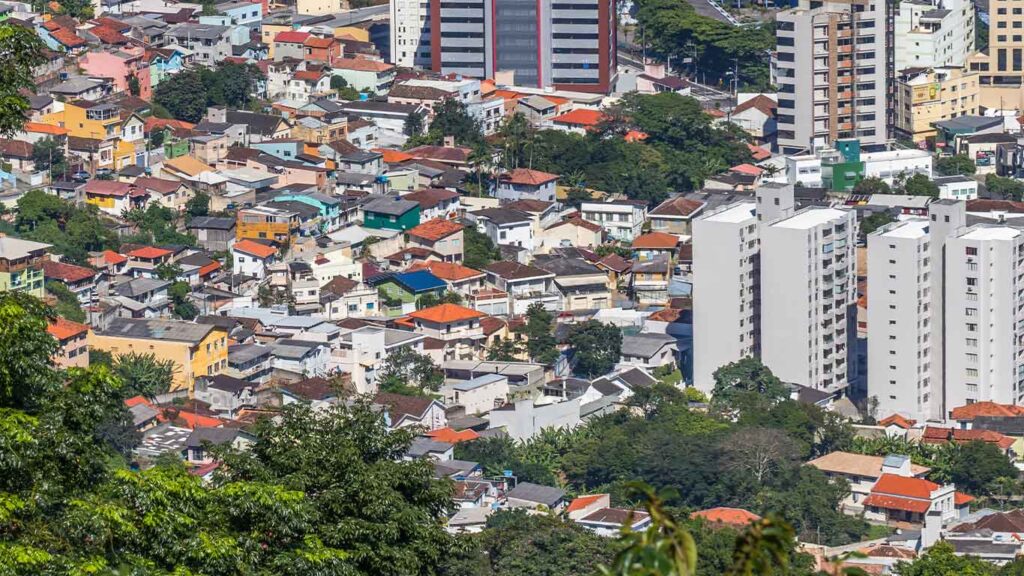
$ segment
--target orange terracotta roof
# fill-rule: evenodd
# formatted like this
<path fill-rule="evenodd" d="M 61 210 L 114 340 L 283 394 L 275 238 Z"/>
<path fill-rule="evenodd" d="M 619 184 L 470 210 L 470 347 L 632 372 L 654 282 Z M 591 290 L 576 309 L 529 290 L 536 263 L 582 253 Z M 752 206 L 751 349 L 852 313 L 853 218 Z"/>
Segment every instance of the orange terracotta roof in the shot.
<path fill-rule="evenodd" d="M 408 315 L 410 318 L 422 320 L 433 323 L 438 323 L 442 324 L 474 319 L 483 317 L 486 315 L 476 310 L 450 303 L 446 303 L 413 312 Z"/>
<path fill-rule="evenodd" d="M 598 110 L 586 109 L 579 108 L 551 118 L 551 122 L 576 126 L 593 127 L 597 125 L 604 119 L 605 115 Z"/>
<path fill-rule="evenodd" d="M 588 495 L 580 496 L 572 500 L 567 509 L 567 512 L 573 512 L 585 509 L 589 506 L 597 502 L 608 495 L 606 494 L 597 494 L 593 495 Z"/>
<path fill-rule="evenodd" d="M 152 403 L 144 397 L 140 395 L 138 395 L 127 399 L 124 401 L 125 405 L 129 408 L 139 405 L 145 405 L 151 407 L 153 407 Z"/>
<path fill-rule="evenodd" d="M 691 518 L 701 518 L 709 522 L 739 527 L 744 527 L 751 523 L 761 520 L 760 516 L 746 510 L 738 508 L 719 507 L 709 509 L 695 512 L 691 514 Z"/>
<path fill-rule="evenodd" d="M 293 75 L 293 79 L 297 80 L 306 81 L 318 82 L 323 76 L 322 72 L 318 71 L 306 70 L 296 71 Z"/>
<path fill-rule="evenodd" d="M 730 168 L 730 171 L 738 173 L 751 175 L 756 176 L 760 175 L 763 171 L 763 169 L 748 163 L 744 163 Z"/>
<path fill-rule="evenodd" d="M 515 91 L 504 89 L 497 89 L 492 93 L 494 96 L 498 96 L 506 100 L 516 100 L 523 97 L 523 94 Z"/>
<path fill-rule="evenodd" d="M 127 254 L 128 256 L 133 258 L 152 259 L 158 258 L 172 254 L 171 250 L 164 249 L 150 246 L 140 248 L 132 251 Z"/>
<path fill-rule="evenodd" d="M 951 441 L 960 444 L 976 441 L 980 441 L 996 445 L 1005 451 L 1016 442 L 1010 437 L 995 431 L 974 429 L 970 430 L 957 429 L 927 426 L 922 433 L 921 442 L 928 444 L 943 444 Z"/>
<path fill-rule="evenodd" d="M 204 277 L 221 268 L 221 263 L 218 261 L 213 261 L 211 263 L 201 267 L 199 271 L 199 276 Z"/>
<path fill-rule="evenodd" d="M 542 97 L 560 107 L 561 106 L 569 103 L 571 101 L 567 98 L 561 97 L 545 94 Z"/>
<path fill-rule="evenodd" d="M 42 133 L 54 135 L 66 135 L 70 132 L 67 129 L 62 127 L 39 122 L 25 122 L 24 127 L 24 132 L 29 132 Z"/>
<path fill-rule="evenodd" d="M 105 250 L 103 253 L 104 260 L 107 264 L 111 265 L 115 265 L 123 263 L 127 261 L 127 257 L 111 250 Z"/>
<path fill-rule="evenodd" d="M 383 162 L 388 163 L 398 163 L 407 161 L 412 159 L 412 156 L 404 152 L 397 150 L 379 148 L 375 148 L 371 151 L 381 153 Z"/>
<path fill-rule="evenodd" d="M 439 218 L 422 223 L 410 229 L 408 233 L 413 236 L 431 241 L 436 241 L 459 232 L 463 230 L 464 226 L 456 222 Z"/>
<path fill-rule="evenodd" d="M 47 327 L 47 332 L 59 341 L 63 341 L 79 335 L 88 332 L 90 326 L 68 320 L 62 317 L 57 317 L 54 321 L 49 323 Z"/>
<path fill-rule="evenodd" d="M 767 159 L 771 157 L 772 153 L 768 150 L 748 143 L 747 145 L 748 149 L 751 153 L 752 157 L 755 161 L 762 161 Z"/>
<path fill-rule="evenodd" d="M 967 494 L 959 492 L 955 492 L 954 496 L 954 500 L 955 506 L 961 506 L 969 503 L 975 500 L 975 498 Z"/>
<path fill-rule="evenodd" d="M 394 69 L 393 65 L 384 62 L 372 60 L 364 58 L 340 58 L 334 60 L 332 64 L 332 68 L 360 71 L 373 72 L 384 72 Z"/>
<path fill-rule="evenodd" d="M 193 412 L 181 410 L 176 417 L 184 422 L 189 428 L 204 427 L 221 427 L 225 422 L 218 418 L 197 414 Z M 166 419 L 166 409 L 163 417 Z"/>
<path fill-rule="evenodd" d="M 312 36 L 305 40 L 304 45 L 309 47 L 316 48 L 328 48 L 335 44 L 336 40 L 333 38 L 324 38 Z"/>
<path fill-rule="evenodd" d="M 59 27 L 55 30 L 50 31 L 50 35 L 59 43 L 68 48 L 74 48 L 86 45 L 88 43 L 72 31 L 67 29 Z"/>
<path fill-rule="evenodd" d="M 673 249 L 679 244 L 679 238 L 671 234 L 660 232 L 649 232 L 635 238 L 631 245 L 633 249 Z"/>
<path fill-rule="evenodd" d="M 407 269 L 411 271 L 422 269 L 427 269 L 435 276 L 443 280 L 452 281 L 458 281 L 480 276 L 484 276 L 483 272 L 455 263 L 437 261 L 417 262 Z"/>
<path fill-rule="evenodd" d="M 307 32 L 291 31 L 283 31 L 274 36 L 274 42 L 291 43 L 303 43 L 312 35 Z"/>
<path fill-rule="evenodd" d="M 908 419 L 898 414 L 894 414 L 879 421 L 879 425 L 884 426 L 894 425 L 904 429 L 910 429 L 916 424 L 916 420 Z"/>
<path fill-rule="evenodd" d="M 932 492 L 940 488 L 939 484 L 920 478 L 906 477 L 888 473 L 884 473 L 878 480 L 871 490 L 872 494 L 880 494 L 929 500 Z"/>
<path fill-rule="evenodd" d="M 775 100 L 763 95 L 758 95 L 747 100 L 735 108 L 732 112 L 733 116 L 752 108 L 755 108 L 764 114 L 773 117 L 775 114 L 777 107 Z"/>
<path fill-rule="evenodd" d="M 930 500 L 918 500 L 896 496 L 872 494 L 863 501 L 864 506 L 869 506 L 887 509 L 918 513 L 925 513 L 930 507 Z"/>
<path fill-rule="evenodd" d="M 89 279 L 96 276 L 96 272 L 90 268 L 49 260 L 42 263 L 43 272 L 46 278 L 52 278 L 71 283 Z"/>
<path fill-rule="evenodd" d="M 624 139 L 627 142 L 636 142 L 646 140 L 649 136 L 645 133 L 641 131 L 635 130 L 630 130 L 625 134 Z"/>
<path fill-rule="evenodd" d="M 539 186 L 557 180 L 561 176 L 527 168 L 516 168 L 499 176 L 500 180 L 522 185 Z"/>
<path fill-rule="evenodd" d="M 426 433 L 426 436 L 438 441 L 453 444 L 475 440 L 480 438 L 479 434 L 470 429 L 457 431 L 450 427 L 444 427 Z"/>
<path fill-rule="evenodd" d="M 242 252 L 265 259 L 276 254 L 277 250 L 274 248 L 248 239 L 244 239 L 235 243 L 233 249 Z"/>
<path fill-rule="evenodd" d="M 194 128 L 195 124 L 180 120 L 170 119 L 164 119 L 152 117 L 149 117 L 145 119 L 144 129 L 148 132 L 155 128 L 169 128 L 190 130 Z"/>
<path fill-rule="evenodd" d="M 993 416 L 1002 417 L 1019 416 L 1024 415 L 1024 406 L 1001 404 L 988 401 L 984 401 L 955 408 L 951 412 L 951 416 L 953 420 L 962 421 L 968 421 L 980 416 Z"/>

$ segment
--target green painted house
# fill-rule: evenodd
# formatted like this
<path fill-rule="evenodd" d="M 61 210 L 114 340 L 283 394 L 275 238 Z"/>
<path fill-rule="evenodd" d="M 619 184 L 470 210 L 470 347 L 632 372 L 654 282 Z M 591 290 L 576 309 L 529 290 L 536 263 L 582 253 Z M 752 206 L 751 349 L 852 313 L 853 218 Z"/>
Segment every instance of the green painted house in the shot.
<path fill-rule="evenodd" d="M 390 229 L 406 231 L 420 224 L 420 206 L 418 202 L 403 199 L 398 196 L 383 196 L 373 198 L 362 205 L 363 217 L 363 225 L 368 228 L 377 229 Z"/>
<path fill-rule="evenodd" d="M 382 274 L 366 280 L 368 284 L 377 288 L 382 305 L 387 311 L 387 315 L 391 317 L 400 316 L 416 310 L 416 303 L 421 296 L 428 294 L 440 297 L 445 291 L 448 285 L 445 281 L 438 278 L 425 269 L 410 272 Z"/>

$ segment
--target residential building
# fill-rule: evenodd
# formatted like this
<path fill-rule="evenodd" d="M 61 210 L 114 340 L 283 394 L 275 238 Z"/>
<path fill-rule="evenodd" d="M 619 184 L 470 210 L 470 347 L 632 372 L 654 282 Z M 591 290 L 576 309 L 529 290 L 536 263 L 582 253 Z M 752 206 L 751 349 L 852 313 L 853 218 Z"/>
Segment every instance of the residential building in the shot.
<path fill-rule="evenodd" d="M 894 5 L 893 25 L 894 29 L 893 40 L 894 72 L 898 75 L 911 68 L 923 68 L 952 66 L 957 67 L 964 66 L 975 47 L 975 6 L 967 0 L 915 0 Z"/>
<path fill-rule="evenodd" d="M 619 363 L 619 368 L 636 367 L 651 370 L 676 365 L 679 351 L 676 338 L 667 334 L 647 333 L 641 333 L 632 335 L 623 335 Z"/>
<path fill-rule="evenodd" d="M 505 293 L 509 301 L 508 309 L 514 315 L 525 314 L 531 305 L 538 303 L 548 310 L 555 311 L 560 308 L 562 297 L 555 286 L 554 282 L 555 274 L 537 267 L 509 261 L 500 261 L 489 264 L 484 270 L 487 275 L 488 283 Z"/>
<path fill-rule="evenodd" d="M 856 215 L 852 210 L 811 207 L 762 226 L 760 231 L 761 357 L 765 365 L 783 381 L 829 392 L 840 391 L 849 385 L 849 376 L 856 374 L 852 351 L 855 343 L 856 275 Z"/>
<path fill-rule="evenodd" d="M 43 260 L 42 265 L 45 282 L 55 282 L 61 284 L 77 297 L 80 304 L 90 304 L 95 293 L 97 272 L 90 268 L 68 264 L 51 260 Z"/>
<path fill-rule="evenodd" d="M 792 8 L 779 12 L 776 19 L 778 104 L 777 113 L 777 143 L 783 153 L 794 154 L 845 138 L 858 138 L 862 145 L 884 144 L 888 137 L 887 37 L 887 3 L 857 3 L 854 11 L 847 2 L 801 0 Z"/>
<path fill-rule="evenodd" d="M 256 388 L 259 384 L 224 374 L 220 374 L 212 376 L 201 376 L 196 379 L 193 398 L 208 403 L 211 410 L 227 418 L 234 418 L 240 410 L 256 408 L 257 404 Z"/>
<path fill-rule="evenodd" d="M 630 242 L 642 233 L 642 228 L 647 216 L 646 202 L 640 201 L 620 200 L 618 201 L 598 202 L 586 201 L 581 204 L 580 212 L 584 220 L 600 225 L 611 239 L 626 242 Z"/>
<path fill-rule="evenodd" d="M 431 260 L 421 264 L 415 264 L 408 269 L 412 271 L 422 269 L 428 270 L 436 277 L 446 282 L 448 291 L 458 292 L 465 297 L 484 289 L 486 276 L 484 272 L 469 268 L 460 264 Z"/>
<path fill-rule="evenodd" d="M 443 428 L 447 425 L 447 418 L 445 412 L 445 406 L 437 400 L 427 397 L 417 397 L 388 393 L 377 393 L 373 398 L 373 403 L 384 407 L 392 429 L 398 429 L 416 427 L 422 427 L 428 431 Z"/>
<path fill-rule="evenodd" d="M 421 247 L 432 251 L 437 254 L 443 262 L 462 262 L 464 247 L 463 240 L 463 225 L 451 220 L 438 219 L 424 222 L 408 230 L 408 247 Z"/>
<path fill-rule="evenodd" d="M 58 317 L 47 324 L 47 332 L 58 341 L 59 347 L 53 358 L 54 364 L 63 369 L 89 367 L 89 345 L 88 338 L 90 330 L 88 325 L 70 321 L 62 317 Z"/>
<path fill-rule="evenodd" d="M 874 486 L 882 476 L 886 474 L 910 478 L 923 478 L 931 469 L 912 463 L 909 457 L 901 455 L 876 456 L 840 451 L 834 451 L 807 462 L 807 465 L 821 470 L 828 478 L 845 481 L 849 486 L 850 492 L 840 503 L 840 510 L 850 514 L 860 514 L 864 509 L 864 502 L 870 494 Z"/>
<path fill-rule="evenodd" d="M 228 250 L 235 239 L 236 218 L 226 217 L 203 216 L 192 216 L 186 225 L 186 230 L 191 234 L 195 235 L 199 246 L 211 252 L 223 252 Z"/>
<path fill-rule="evenodd" d="M 675 261 L 680 243 L 680 238 L 673 234 L 662 232 L 650 232 L 636 237 L 631 244 L 634 260 L 641 262 L 650 261 L 662 256 L 667 258 L 671 261 Z"/>
<path fill-rule="evenodd" d="M 430 15 L 432 10 L 429 3 L 418 0 L 396 0 L 389 4 L 390 14 L 390 20 L 393 24 L 390 28 L 390 47 L 391 61 L 397 66 L 404 68 L 430 68 L 432 63 Z"/>
<path fill-rule="evenodd" d="M 239 209 L 236 216 L 236 239 L 271 240 L 281 244 L 290 244 L 298 235 L 300 224 L 300 218 L 298 212 L 263 206 Z"/>
<path fill-rule="evenodd" d="M 924 525 L 926 516 L 933 514 L 938 516 L 943 525 L 961 518 L 969 512 L 968 504 L 975 499 L 967 495 L 956 491 L 953 484 L 942 485 L 920 478 L 913 478 L 885 473 L 879 479 L 872 488 L 870 495 L 864 501 L 864 518 L 875 522 L 901 522 L 919 525 Z"/>
<path fill-rule="evenodd" d="M 229 345 L 228 365 L 224 372 L 226 375 L 256 383 L 263 383 L 268 381 L 272 372 L 271 349 L 267 346 L 255 343 Z"/>
<path fill-rule="evenodd" d="M 978 198 L 978 180 L 965 176 L 953 175 L 955 176 L 942 176 L 931 179 L 939 188 L 939 199 L 966 201 Z"/>
<path fill-rule="evenodd" d="M 115 355 L 132 353 L 153 354 L 160 360 L 173 362 L 175 367 L 171 390 L 186 390 L 191 394 L 196 377 L 218 375 L 226 369 L 228 355 L 227 330 L 217 326 L 174 320 L 116 318 L 104 329 L 92 332 L 89 337 L 89 344 L 92 348 L 109 352 Z"/>
<path fill-rule="evenodd" d="M 423 20 L 402 20 L 421 24 L 401 29 L 399 38 L 406 43 L 398 53 L 405 52 L 407 62 L 411 55 L 414 64 L 422 62 L 422 53 L 430 49 L 430 65 L 434 71 L 446 74 L 454 73 L 476 78 L 493 78 L 500 72 L 510 73 L 514 85 L 609 94 L 617 78 L 617 47 L 616 2 L 605 0 L 583 4 L 560 4 L 545 0 L 535 4 L 523 5 L 513 0 L 480 0 L 449 5 L 438 0 L 430 0 L 428 14 L 422 14 Z M 404 8 L 403 15 L 413 16 L 415 11 Z M 429 29 L 429 43 L 424 36 Z"/>
<path fill-rule="evenodd" d="M 372 326 L 365 326 L 346 333 L 340 337 L 339 347 L 334 353 L 334 358 L 341 370 L 351 376 L 352 385 L 358 394 L 375 393 L 377 388 L 378 371 L 391 353 L 407 348 L 418 353 L 422 353 L 425 336 L 406 330 L 397 330 Z"/>
<path fill-rule="evenodd" d="M 145 207 L 149 194 L 146 190 L 132 184 L 111 180 L 90 180 L 83 188 L 86 203 L 94 205 L 102 212 L 119 217 L 125 212 L 133 209 Z"/>
<path fill-rule="evenodd" d="M 689 236 L 691 232 L 692 220 L 698 216 L 705 207 L 707 203 L 689 199 L 682 196 L 678 196 L 666 200 L 650 211 L 649 215 L 652 231 L 684 236 Z"/>
<path fill-rule="evenodd" d="M 774 142 L 777 131 L 777 104 L 776 99 L 763 94 L 738 94 L 737 106 L 729 112 L 729 121 L 735 124 L 749 134 L 757 144 L 766 144 L 770 145 Z"/>
<path fill-rule="evenodd" d="M 937 135 L 934 123 L 964 115 L 975 115 L 979 113 L 981 101 L 980 74 L 961 67 L 936 67 L 904 69 L 895 79 L 895 130 L 899 136 L 920 142 Z M 908 6 L 918 6 L 912 3 Z"/>
<path fill-rule="evenodd" d="M 445 397 L 445 401 L 448 406 L 461 406 L 467 415 L 478 415 L 487 413 L 504 404 L 509 395 L 508 377 L 498 374 L 484 374 L 465 381 L 460 381 L 445 387 L 443 391 Z"/>
<path fill-rule="evenodd" d="M 427 221 L 437 219 L 452 219 L 458 214 L 461 208 L 460 194 L 452 190 L 437 188 L 426 188 L 411 193 L 402 195 L 402 199 L 420 202 L 420 221 Z"/>
<path fill-rule="evenodd" d="M 272 351 L 272 365 L 275 370 L 291 376 L 318 377 L 327 375 L 330 371 L 331 357 L 330 347 L 322 342 L 289 338 L 272 341 L 269 345 Z"/>
<path fill-rule="evenodd" d="M 363 226 L 374 229 L 408 230 L 420 224 L 420 206 L 418 202 L 406 200 L 398 196 L 384 196 L 382 197 L 375 197 L 362 205 L 361 209 L 363 213 Z"/>
<path fill-rule="evenodd" d="M 754 202 L 739 202 L 704 213 L 693 222 L 693 305 L 694 386 L 707 393 L 714 389 L 713 373 L 720 367 L 747 357 L 757 357 L 760 352 L 759 275 L 758 266 L 759 258 L 757 206 Z"/>
<path fill-rule="evenodd" d="M 48 251 L 52 246 L 48 244 L 19 239 L 0 234 L 0 292 L 9 291 L 19 291 L 27 293 L 38 298 L 43 298 L 45 293 L 43 264 L 48 258 Z"/>
<path fill-rule="evenodd" d="M 992 32 L 985 48 L 970 55 L 967 59 L 967 66 L 969 70 L 980 74 L 979 82 L 982 87 L 980 106 L 997 110 L 1020 109 L 1024 103 L 1021 88 L 1024 81 L 1024 49 L 1021 44 L 1024 33 L 1024 14 L 1010 5 L 1006 6 L 994 6 L 987 13 L 988 27 Z"/>
<path fill-rule="evenodd" d="M 212 67 L 232 55 L 231 42 L 232 27 L 226 26 L 185 22 L 174 26 L 167 30 L 166 35 L 169 44 L 183 47 L 191 51 L 194 62 Z"/>
<path fill-rule="evenodd" d="M 360 91 L 366 91 L 378 94 L 387 94 L 389 88 L 395 77 L 395 67 L 384 62 L 367 58 L 340 58 L 334 60 L 331 64 L 332 75 L 343 77 L 350 87 Z"/>
<path fill-rule="evenodd" d="M 921 422 L 932 417 L 932 394 L 941 394 L 941 382 L 933 386 L 931 370 L 933 344 L 931 340 L 932 326 L 931 261 L 929 223 L 928 219 L 913 219 L 894 223 L 878 229 L 867 237 L 867 258 L 870 292 L 867 320 L 868 331 L 867 346 L 868 369 L 867 392 L 869 398 L 875 398 L 886 414 L 895 413 Z"/>
<path fill-rule="evenodd" d="M 480 320 L 486 315 L 475 310 L 454 304 L 446 303 L 439 305 L 414 311 L 408 315 L 416 332 L 443 342 L 445 360 L 456 359 L 472 359 L 481 346 L 484 336 Z"/>
<path fill-rule="evenodd" d="M 551 254 L 536 257 L 535 262 L 536 266 L 555 275 L 554 282 L 556 288 L 562 295 L 561 309 L 566 311 L 579 310 L 598 310 L 611 307 L 612 294 L 609 289 L 606 273 L 595 265 L 580 258 L 567 258 L 561 255 Z"/>
<path fill-rule="evenodd" d="M 268 267 L 278 261 L 278 250 L 272 246 L 249 239 L 243 239 L 234 243 L 231 249 L 232 257 L 232 273 L 242 274 L 261 279 L 266 276 Z"/>
<path fill-rule="evenodd" d="M 380 309 L 379 296 L 377 290 L 357 281 L 338 275 L 320 287 L 320 293 L 321 313 L 330 320 L 340 320 L 351 317 L 361 317 L 378 315 Z"/>
<path fill-rule="evenodd" d="M 476 219 L 478 231 L 488 236 L 495 245 L 504 245 L 515 246 L 531 252 L 534 248 L 534 234 L 533 219 L 528 213 L 518 210 L 507 208 L 487 208 L 470 213 Z"/>
<path fill-rule="evenodd" d="M 672 261 L 667 255 L 660 255 L 650 260 L 633 263 L 630 269 L 630 291 L 633 298 L 638 304 L 657 305 L 665 305 L 669 299 L 668 289 L 672 270 Z"/>
<path fill-rule="evenodd" d="M 944 297 L 945 327 L 945 401 L 947 406 L 959 406 L 984 401 L 1006 404 L 1024 404 L 1024 287 L 1020 284 L 1024 269 L 1024 233 L 1018 228 L 1003 225 L 977 224 L 946 240 Z"/>
<path fill-rule="evenodd" d="M 580 397 L 565 401 L 552 403 L 541 400 L 525 399 L 507 403 L 501 407 L 491 411 L 487 416 L 491 428 L 503 428 L 510 438 L 517 441 L 524 441 L 534 437 L 544 429 L 572 429 L 580 424 Z"/>
<path fill-rule="evenodd" d="M 536 170 L 524 168 L 516 168 L 498 176 L 496 191 L 496 197 L 502 200 L 515 201 L 525 199 L 539 200 L 552 203 L 556 200 L 555 195 L 555 185 L 560 176 Z"/>
<path fill-rule="evenodd" d="M 381 304 L 386 308 L 388 316 L 397 316 L 410 313 L 416 310 L 418 301 L 421 296 L 428 294 L 440 296 L 446 288 L 446 283 L 426 270 L 421 269 L 397 274 L 384 274 L 373 277 L 367 279 L 367 283 L 378 288 L 381 296 Z"/>

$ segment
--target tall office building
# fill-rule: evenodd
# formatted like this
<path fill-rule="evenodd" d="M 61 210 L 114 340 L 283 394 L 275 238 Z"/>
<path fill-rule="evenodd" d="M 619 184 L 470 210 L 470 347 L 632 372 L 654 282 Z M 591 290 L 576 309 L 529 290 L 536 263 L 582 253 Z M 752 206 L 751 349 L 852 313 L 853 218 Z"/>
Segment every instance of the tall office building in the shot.
<path fill-rule="evenodd" d="M 856 217 L 853 210 L 811 207 L 765 225 L 760 229 L 761 303 L 761 360 L 782 381 L 831 392 L 845 389 L 857 370 L 850 351 L 856 339 L 855 321 L 856 295 Z"/>
<path fill-rule="evenodd" d="M 494 78 L 497 73 L 514 72 L 514 83 L 519 86 L 544 87 L 585 92 L 609 93 L 614 86 L 617 73 L 617 33 L 615 0 L 575 0 L 571 2 L 559 2 L 555 0 L 429 0 L 429 13 L 426 18 L 429 41 L 421 40 L 421 46 L 430 46 L 430 68 L 441 73 L 456 73 L 479 78 Z"/>
<path fill-rule="evenodd" d="M 430 5 L 428 0 L 390 0 L 390 50 L 392 62 L 397 66 L 410 68 L 415 67 L 430 68 L 432 63 L 430 45 L 431 38 L 430 23 Z"/>
<path fill-rule="evenodd" d="M 1014 404 L 1024 403 L 1024 230 L 1006 225 L 976 224 L 948 241 L 946 247 L 945 278 L 945 364 L 946 380 L 945 401 L 947 409 L 981 401 Z"/>
<path fill-rule="evenodd" d="M 694 357 L 693 383 L 700 391 L 711 392 L 714 387 L 713 373 L 720 367 L 743 358 L 759 355 L 759 310 L 758 223 L 754 202 L 739 202 L 714 210 L 693 221 L 693 334 Z"/>
<path fill-rule="evenodd" d="M 966 0 L 907 0 L 899 3 L 895 9 L 894 22 L 895 31 L 893 49 L 896 75 L 909 68 L 960 67 L 965 66 L 968 56 L 974 51 L 974 3 Z"/>
<path fill-rule="evenodd" d="M 871 233 L 867 239 L 868 299 L 867 313 L 868 351 L 867 396 L 877 399 L 881 417 L 896 413 L 922 422 L 933 417 L 932 400 L 932 318 L 933 301 L 932 294 L 932 262 L 928 219 L 923 218 L 892 223 Z"/>
<path fill-rule="evenodd" d="M 842 138 L 857 138 L 863 146 L 885 144 L 888 132 L 887 34 L 886 2 L 878 0 L 854 0 L 849 2 L 800 0 L 799 6 L 777 13 L 778 146 L 785 153 L 793 153 L 827 144 Z"/>

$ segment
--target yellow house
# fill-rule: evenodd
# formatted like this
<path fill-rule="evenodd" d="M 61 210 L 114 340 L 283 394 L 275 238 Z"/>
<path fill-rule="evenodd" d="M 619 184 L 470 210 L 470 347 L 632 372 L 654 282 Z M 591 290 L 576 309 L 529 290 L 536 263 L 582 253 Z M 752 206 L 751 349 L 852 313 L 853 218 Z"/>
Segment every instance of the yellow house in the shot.
<path fill-rule="evenodd" d="M 116 356 L 133 352 L 137 354 L 154 354 L 158 360 L 175 362 L 175 369 L 171 391 L 186 389 L 192 395 L 195 379 L 200 376 L 221 374 L 226 368 L 228 355 L 227 331 L 221 327 L 175 320 L 116 318 L 105 330 L 92 332 L 89 337 L 89 348 L 106 351 Z"/>
<path fill-rule="evenodd" d="M 43 298 L 45 294 L 44 284 L 43 261 L 47 259 L 48 250 L 52 245 L 9 237 L 0 232 L 0 292 L 11 291 L 18 291 L 25 292 L 39 298 Z"/>
<path fill-rule="evenodd" d="M 900 135 L 911 139 L 917 143 L 935 135 L 936 131 L 932 123 L 965 115 L 977 115 L 981 104 L 979 74 L 959 67 L 926 69 L 907 69 L 896 78 L 896 132 Z"/>
<path fill-rule="evenodd" d="M 45 115 L 41 118 L 41 122 L 52 125 L 62 127 L 68 130 L 68 135 L 74 137 L 107 140 L 119 137 L 121 124 L 120 110 L 115 104 L 83 101 L 78 101 L 71 103 L 64 103 L 64 110 Z"/>
<path fill-rule="evenodd" d="M 290 22 L 282 23 L 269 23 L 265 22 L 261 24 L 261 42 L 268 46 L 268 59 L 274 59 L 274 40 L 278 33 L 293 30 Z"/>
<path fill-rule="evenodd" d="M 369 31 L 367 28 L 355 26 L 340 26 L 334 29 L 333 37 L 340 39 L 347 37 L 360 42 L 370 42 Z"/>

